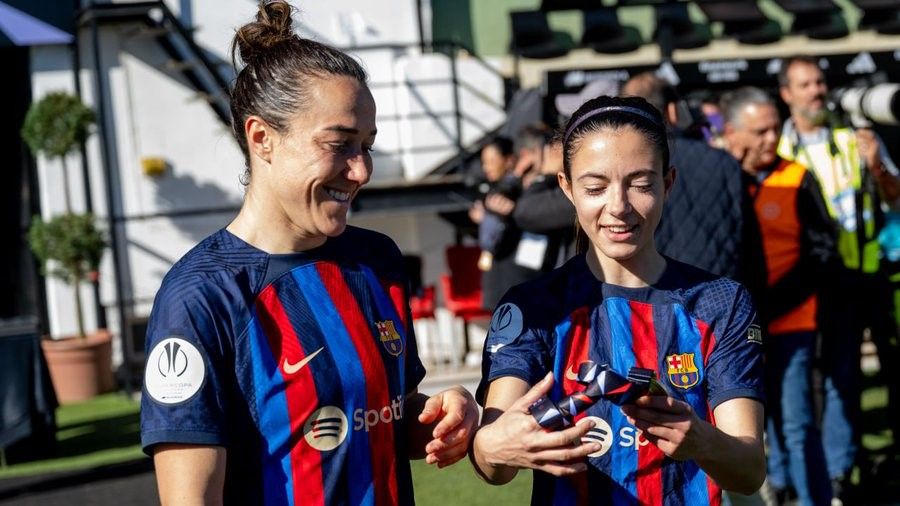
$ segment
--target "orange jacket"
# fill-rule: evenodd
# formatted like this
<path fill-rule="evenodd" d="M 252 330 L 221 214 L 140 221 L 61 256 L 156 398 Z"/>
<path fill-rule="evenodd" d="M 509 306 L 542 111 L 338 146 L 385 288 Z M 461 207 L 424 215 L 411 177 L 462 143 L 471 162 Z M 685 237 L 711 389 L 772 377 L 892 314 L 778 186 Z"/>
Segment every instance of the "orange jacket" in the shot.
<path fill-rule="evenodd" d="M 829 217 L 817 182 L 812 174 L 804 166 L 779 158 L 770 171 L 748 189 L 753 198 L 761 235 L 767 273 L 767 289 L 759 304 L 759 311 L 771 334 L 816 330 L 817 288 L 828 275 L 828 267 L 837 260 L 835 245 L 835 230 Z"/>

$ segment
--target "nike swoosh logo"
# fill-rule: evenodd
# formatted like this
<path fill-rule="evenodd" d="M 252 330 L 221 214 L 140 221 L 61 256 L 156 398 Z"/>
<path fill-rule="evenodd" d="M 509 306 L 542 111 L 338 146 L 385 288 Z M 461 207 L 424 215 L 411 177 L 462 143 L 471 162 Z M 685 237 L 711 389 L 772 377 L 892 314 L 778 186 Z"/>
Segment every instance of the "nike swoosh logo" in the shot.
<path fill-rule="evenodd" d="M 311 354 L 294 364 L 290 364 L 287 358 L 284 359 L 283 365 L 283 369 L 286 374 L 292 375 L 296 373 L 304 367 L 308 363 L 318 354 L 325 348 L 321 347 Z"/>
<path fill-rule="evenodd" d="M 578 373 L 577 371 L 573 369 L 574 365 L 566 369 L 565 374 L 566 379 L 572 380 L 573 381 L 577 381 L 578 379 Z"/>

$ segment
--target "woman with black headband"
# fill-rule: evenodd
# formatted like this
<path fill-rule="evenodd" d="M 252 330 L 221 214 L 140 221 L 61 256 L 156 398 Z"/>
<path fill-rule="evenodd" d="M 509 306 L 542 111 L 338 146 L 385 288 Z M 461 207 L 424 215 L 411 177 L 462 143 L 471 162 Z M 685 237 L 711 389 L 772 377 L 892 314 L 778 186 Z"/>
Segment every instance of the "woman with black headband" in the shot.
<path fill-rule="evenodd" d="M 675 169 L 670 167 L 666 130 L 659 112 L 641 98 L 598 97 L 584 104 L 570 119 L 564 132 L 564 172 L 559 174 L 560 185 L 575 207 L 579 226 L 579 254 L 563 266 L 537 280 L 512 288 L 497 307 L 485 345 L 482 382 L 477 396 L 486 409 L 469 451 L 476 469 L 485 480 L 496 485 L 510 481 L 521 467 L 535 469 L 532 504 L 720 504 L 722 488 L 748 494 L 758 489 L 764 477 L 761 335 L 749 297 L 743 286 L 660 255 L 653 238 L 667 196 L 675 180 Z M 604 397 L 570 420 L 568 428 L 551 432 L 541 426 L 545 396 L 556 403 L 584 389 L 586 366 L 598 365 L 625 378 L 633 368 L 647 369 L 666 390 L 620 406 L 615 396 Z"/>

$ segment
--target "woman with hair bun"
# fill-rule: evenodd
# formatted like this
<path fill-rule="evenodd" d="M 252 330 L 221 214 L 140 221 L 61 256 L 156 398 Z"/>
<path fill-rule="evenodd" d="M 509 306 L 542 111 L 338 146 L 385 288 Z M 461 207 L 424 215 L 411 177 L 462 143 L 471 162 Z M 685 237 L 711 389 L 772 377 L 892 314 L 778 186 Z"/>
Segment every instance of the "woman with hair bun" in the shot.
<path fill-rule="evenodd" d="M 234 134 L 246 158 L 245 198 L 237 218 L 187 253 L 166 275 L 155 301 L 147 333 L 147 357 L 141 415 L 142 447 L 153 457 L 163 504 L 413 504 L 409 458 L 422 458 L 442 468 L 463 458 L 478 417 L 473 397 L 462 387 L 451 388 L 429 398 L 415 390 L 425 374 L 417 355 L 407 298 L 408 288 L 402 257 L 395 243 L 384 235 L 346 225 L 350 203 L 372 174 L 371 150 L 376 134 L 374 101 L 366 83 L 366 73 L 352 57 L 324 44 L 300 38 L 293 31 L 290 5 L 281 0 L 260 3 L 256 20 L 238 29 L 232 47 L 234 62 L 242 61 L 231 98 Z"/>
<path fill-rule="evenodd" d="M 640 97 L 599 97 L 585 103 L 566 124 L 563 137 L 564 161 L 559 184 L 575 207 L 579 228 L 579 254 L 552 273 L 510 289 L 496 310 L 485 345 L 482 380 L 477 397 L 485 406 L 482 424 L 472 441 L 471 456 L 477 471 L 488 483 L 505 484 L 522 468 L 535 469 L 532 505 L 614 504 L 683 505 L 720 504 L 722 488 L 748 494 L 758 489 L 766 473 L 762 439 L 763 393 L 761 339 L 749 295 L 741 285 L 663 256 L 657 250 L 653 239 L 666 198 L 675 180 L 675 169 L 670 167 L 666 128 L 659 112 Z M 619 407 L 603 397 L 571 420 L 567 429 L 545 432 L 547 397 L 554 402 L 585 390 L 583 364 L 603 365 L 624 378 L 633 367 L 651 370 L 667 395 L 643 395 Z"/>

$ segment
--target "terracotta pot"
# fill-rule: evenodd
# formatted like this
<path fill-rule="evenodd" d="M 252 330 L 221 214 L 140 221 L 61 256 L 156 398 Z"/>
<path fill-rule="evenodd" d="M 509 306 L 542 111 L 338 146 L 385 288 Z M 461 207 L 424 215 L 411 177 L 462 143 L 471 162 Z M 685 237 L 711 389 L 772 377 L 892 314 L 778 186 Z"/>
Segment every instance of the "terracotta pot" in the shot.
<path fill-rule="evenodd" d="M 69 404 L 86 401 L 101 393 L 111 391 L 115 385 L 111 367 L 111 333 L 105 329 L 100 329 L 84 338 L 76 337 L 68 337 L 60 339 L 43 339 L 41 342 L 59 404 Z"/>

